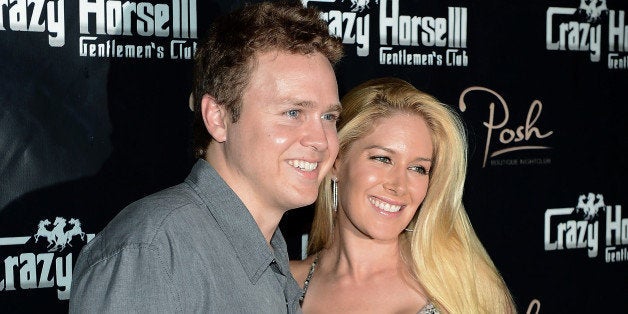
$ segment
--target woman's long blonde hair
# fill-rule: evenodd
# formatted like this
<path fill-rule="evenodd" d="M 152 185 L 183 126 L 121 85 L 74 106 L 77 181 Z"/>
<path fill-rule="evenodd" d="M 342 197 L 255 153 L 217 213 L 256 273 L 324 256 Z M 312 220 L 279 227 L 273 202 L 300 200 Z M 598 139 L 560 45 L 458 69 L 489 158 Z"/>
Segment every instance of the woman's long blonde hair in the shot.
<path fill-rule="evenodd" d="M 462 203 L 467 163 L 467 141 L 465 129 L 458 115 L 447 106 L 439 102 L 433 97 L 420 91 L 404 80 L 389 77 L 370 80 L 352 89 L 341 101 L 343 107 L 338 127 L 338 135 L 340 144 L 339 157 L 346 153 L 352 143 L 371 132 L 375 121 L 399 112 L 405 112 L 420 115 L 426 122 L 430 130 L 434 150 L 427 195 L 407 228 L 414 232 L 405 232 L 399 237 L 410 256 L 405 256 L 416 279 L 439 310 L 448 313 L 516 313 L 514 303 L 506 285 L 475 233 Z M 331 180 L 328 176 L 320 186 L 308 248 L 308 254 L 313 254 L 331 245 L 334 225 L 334 213 L 332 207 Z"/>

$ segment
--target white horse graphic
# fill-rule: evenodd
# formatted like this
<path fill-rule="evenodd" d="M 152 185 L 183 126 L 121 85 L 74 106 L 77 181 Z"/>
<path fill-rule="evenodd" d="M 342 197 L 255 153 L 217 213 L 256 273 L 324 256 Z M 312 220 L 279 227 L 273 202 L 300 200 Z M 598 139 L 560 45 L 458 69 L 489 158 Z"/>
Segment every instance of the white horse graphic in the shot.
<path fill-rule="evenodd" d="M 71 242 L 75 236 L 79 236 L 84 242 L 86 239 L 86 235 L 82 230 L 80 221 L 76 218 L 72 218 L 67 221 L 62 217 L 56 217 L 53 223 L 54 227 L 51 231 L 47 228 L 52 223 L 47 219 L 41 220 L 38 225 L 38 230 L 34 236 L 36 244 L 40 237 L 45 237 L 48 242 L 47 249 L 50 251 L 63 251 L 67 245 L 72 247 Z M 72 228 L 66 231 L 64 230 L 68 224 L 72 225 Z"/>
<path fill-rule="evenodd" d="M 364 9 L 369 8 L 370 0 L 351 0 L 351 8 L 352 12 L 362 12 Z M 376 5 L 378 1 L 379 0 L 375 0 Z"/>
<path fill-rule="evenodd" d="M 588 196 L 583 194 L 579 197 L 577 206 L 576 207 L 576 213 L 580 213 L 583 214 L 585 220 L 591 220 L 598 217 L 600 209 L 605 211 L 605 206 L 603 198 L 601 194 L 588 193 Z"/>
<path fill-rule="evenodd" d="M 53 251 L 61 251 L 65 248 L 66 244 L 67 241 L 66 236 L 64 229 L 66 225 L 66 221 L 64 218 L 60 217 L 56 217 L 53 223 L 54 227 L 52 231 L 55 237 L 55 246 L 50 250 Z"/>
<path fill-rule="evenodd" d="M 79 235 L 82 240 L 85 241 L 85 237 L 86 237 L 85 233 L 83 232 L 81 228 L 81 224 L 79 220 L 74 218 L 71 218 L 68 222 L 73 225 L 73 228 L 69 230 L 65 233 L 66 240 L 66 244 L 72 246 L 70 242 L 71 242 L 73 237 L 77 235 Z"/>
<path fill-rule="evenodd" d="M 39 237 L 43 237 L 47 239 L 48 243 L 47 249 L 48 248 L 50 248 L 54 243 L 55 245 L 55 236 L 52 232 L 47 229 L 47 226 L 51 224 L 51 222 L 47 219 L 43 220 L 41 220 L 38 225 L 38 229 L 35 235 L 34 234 L 35 242 L 37 244 Z"/>

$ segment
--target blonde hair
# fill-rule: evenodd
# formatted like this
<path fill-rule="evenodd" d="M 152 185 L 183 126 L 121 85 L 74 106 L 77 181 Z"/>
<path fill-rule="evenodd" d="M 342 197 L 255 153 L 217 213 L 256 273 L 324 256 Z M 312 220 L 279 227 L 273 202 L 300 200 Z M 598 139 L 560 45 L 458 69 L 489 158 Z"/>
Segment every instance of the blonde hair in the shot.
<path fill-rule="evenodd" d="M 462 203 L 467 161 L 467 142 L 465 129 L 458 115 L 447 106 L 403 80 L 389 77 L 370 80 L 352 89 L 341 101 L 343 107 L 338 127 L 340 147 L 339 156 L 344 155 L 354 141 L 368 134 L 376 120 L 390 116 L 395 113 L 402 112 L 420 115 L 426 122 L 430 130 L 434 151 L 429 183 L 426 197 L 408 227 L 414 231 L 400 234 L 400 240 L 409 256 L 404 256 L 411 268 L 416 280 L 424 289 L 430 299 L 442 313 L 516 313 L 514 302 L 504 281 L 475 233 Z M 308 254 L 313 254 L 331 245 L 334 225 L 330 178 L 321 182 L 308 247 Z"/>

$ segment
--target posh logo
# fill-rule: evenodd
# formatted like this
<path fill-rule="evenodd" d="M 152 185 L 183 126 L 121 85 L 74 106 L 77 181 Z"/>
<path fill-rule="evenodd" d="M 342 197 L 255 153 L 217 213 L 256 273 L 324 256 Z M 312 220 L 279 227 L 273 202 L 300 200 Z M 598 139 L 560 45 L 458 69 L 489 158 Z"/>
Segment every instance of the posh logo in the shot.
<path fill-rule="evenodd" d="M 486 104 L 488 108 L 488 119 L 482 123 L 487 128 L 485 148 L 483 158 L 483 167 L 485 167 L 488 159 L 500 155 L 517 151 L 550 149 L 551 147 L 544 145 L 536 145 L 532 142 L 545 139 L 552 135 L 554 131 L 543 131 L 539 128 L 535 126 L 541 115 L 543 106 L 541 101 L 535 100 L 530 104 L 526 118 L 523 124 L 515 125 L 510 125 L 510 113 L 508 105 L 503 97 L 495 91 L 484 87 L 474 86 L 466 89 L 462 92 L 459 98 L 459 108 L 463 113 L 468 109 L 466 98 L 468 94 L 472 92 L 482 94 L 491 98 Z M 502 117 L 501 121 L 497 121 L 496 116 L 497 110 Z M 496 144 L 500 147 L 495 148 Z"/>

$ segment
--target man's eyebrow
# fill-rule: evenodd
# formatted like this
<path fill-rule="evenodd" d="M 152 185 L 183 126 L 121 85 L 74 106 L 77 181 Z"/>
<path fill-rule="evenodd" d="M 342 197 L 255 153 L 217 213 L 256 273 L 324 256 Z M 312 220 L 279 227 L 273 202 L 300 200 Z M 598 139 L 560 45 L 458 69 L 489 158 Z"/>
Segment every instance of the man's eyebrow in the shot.
<path fill-rule="evenodd" d="M 328 109 L 327 111 L 338 111 L 340 112 L 342 108 L 342 107 L 341 103 L 334 103 L 336 104 L 331 104 Z"/>
<path fill-rule="evenodd" d="M 295 103 L 292 105 L 304 108 L 310 108 L 314 107 L 314 103 L 310 101 L 300 101 Z M 330 104 L 326 111 L 341 111 L 342 107 L 341 103 L 332 103 L 334 104 Z"/>
<path fill-rule="evenodd" d="M 286 103 L 289 105 L 301 107 L 306 108 L 311 108 L 314 106 L 313 102 L 309 101 L 294 101 L 296 102 L 292 102 Z"/>

